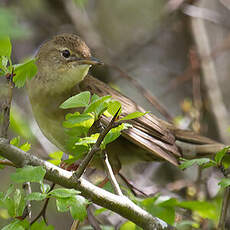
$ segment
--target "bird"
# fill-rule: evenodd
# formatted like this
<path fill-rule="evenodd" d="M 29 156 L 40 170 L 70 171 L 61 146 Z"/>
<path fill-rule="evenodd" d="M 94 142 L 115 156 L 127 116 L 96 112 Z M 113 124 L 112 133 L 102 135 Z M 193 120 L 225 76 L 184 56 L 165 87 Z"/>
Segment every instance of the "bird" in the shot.
<path fill-rule="evenodd" d="M 91 51 L 84 41 L 78 35 L 65 33 L 55 36 L 41 45 L 36 56 L 37 75 L 27 82 L 27 89 L 29 98 L 35 118 L 43 134 L 55 145 L 67 154 L 71 154 L 65 145 L 68 137 L 65 133 L 65 129 L 62 124 L 66 115 L 74 109 L 61 109 L 59 106 L 70 97 L 84 91 L 88 91 L 99 96 L 111 95 L 113 99 L 118 100 L 122 106 L 122 110 L 121 117 L 136 111 L 147 112 L 142 107 L 138 105 L 131 99 L 99 80 L 88 74 L 90 67 L 102 63 L 91 55 Z M 172 124 L 157 117 L 150 112 L 141 117 L 129 121 L 132 127 L 126 130 L 122 131 L 122 135 L 116 140 L 108 145 L 106 150 L 112 167 L 115 171 L 119 171 L 123 165 L 127 164 L 133 161 L 166 161 L 178 167 L 180 157 L 185 156 L 190 158 L 214 153 L 224 147 L 224 145 L 213 140 L 195 133 L 189 130 L 182 130 L 177 128 Z M 92 161 L 92 165 L 99 168 L 103 167 L 101 159 L 97 158 Z M 102 116 L 101 121 L 104 126 L 110 122 L 109 118 Z"/>

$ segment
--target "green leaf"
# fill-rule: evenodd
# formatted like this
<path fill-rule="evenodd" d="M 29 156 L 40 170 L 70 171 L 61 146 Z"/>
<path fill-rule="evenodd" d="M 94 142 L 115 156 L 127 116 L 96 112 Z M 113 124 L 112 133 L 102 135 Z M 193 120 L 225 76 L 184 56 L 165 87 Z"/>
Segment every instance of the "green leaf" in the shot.
<path fill-rule="evenodd" d="M 15 146 L 19 148 L 20 146 L 20 136 L 16 137 L 15 136 L 12 140 L 11 138 L 10 144 Z"/>
<path fill-rule="evenodd" d="M 106 111 L 105 110 L 105 114 L 107 112 L 111 115 L 109 116 L 114 116 L 121 107 L 122 107 L 120 102 L 118 101 L 112 100 L 108 103 L 108 107 Z M 118 117 L 120 115 L 121 111 L 122 110 L 120 110 L 117 116 Z"/>
<path fill-rule="evenodd" d="M 31 227 L 30 225 L 30 230 L 54 230 L 54 227 L 51 225 L 47 226 L 45 222 L 44 221 L 43 219 L 41 222 L 37 222 L 37 220 Z"/>
<path fill-rule="evenodd" d="M 27 142 L 23 144 L 20 146 L 20 149 L 26 152 L 30 150 L 31 148 L 31 144 L 30 144 Z"/>
<path fill-rule="evenodd" d="M 158 195 L 153 197 L 145 199 L 141 203 L 147 211 L 151 213 L 152 215 L 157 217 L 163 220 L 169 224 L 174 224 L 175 218 L 175 208 L 177 204 L 177 200 L 174 198 L 166 197 L 162 197 Z"/>
<path fill-rule="evenodd" d="M 0 37 L 0 56 L 5 56 L 9 58 L 10 58 L 11 54 L 12 47 L 11 44 L 10 39 L 7 35 L 6 37 Z"/>
<path fill-rule="evenodd" d="M 104 212 L 109 210 L 105 208 L 99 208 L 95 210 L 94 213 L 95 216 L 99 215 Z"/>
<path fill-rule="evenodd" d="M 131 113 L 124 117 L 119 120 L 120 121 L 129 120 L 137 118 L 143 116 L 148 113 L 150 112 L 145 112 L 145 113 L 137 111 L 132 113 Z"/>
<path fill-rule="evenodd" d="M 75 108 L 82 107 L 86 107 L 88 104 L 90 100 L 90 93 L 89 91 L 86 91 L 82 92 L 76 95 L 71 97 L 61 104 L 59 107 L 63 109 Z"/>
<path fill-rule="evenodd" d="M 225 178 L 221 179 L 221 181 L 217 184 L 219 185 L 223 188 L 225 188 L 229 186 L 230 186 L 230 178 Z"/>
<path fill-rule="evenodd" d="M 59 165 L 60 164 L 62 160 L 63 152 L 61 151 L 57 151 L 53 153 L 48 154 L 50 155 L 48 156 L 53 159 L 47 161 L 49 161 L 49 162 L 55 165 Z"/>
<path fill-rule="evenodd" d="M 94 134 L 93 134 L 89 137 L 80 138 L 75 144 L 76 145 L 82 145 L 87 144 L 87 145 L 91 144 L 95 144 L 100 134 L 98 133 Z"/>
<path fill-rule="evenodd" d="M 88 120 L 93 120 L 89 122 L 91 123 L 90 124 L 94 121 L 93 116 L 90 114 L 84 114 L 74 113 L 76 114 L 72 114 L 72 116 L 69 116 L 66 121 L 63 122 L 63 126 L 66 128 L 78 127 L 80 125 L 84 126 Z"/>
<path fill-rule="evenodd" d="M 26 196 L 26 200 L 30 200 L 31 202 L 31 200 L 40 201 L 45 199 L 46 197 L 47 199 L 47 194 L 45 194 L 37 192 L 32 192 L 34 193 L 31 193 Z"/>
<path fill-rule="evenodd" d="M 95 100 L 88 106 L 86 108 L 84 112 L 85 113 L 94 113 L 96 115 L 96 119 L 101 113 L 103 113 L 107 107 L 109 101 L 111 97 L 110 95 L 106 95 L 108 96 L 104 96 L 99 98 Z"/>
<path fill-rule="evenodd" d="M 40 189 L 42 193 L 48 193 L 50 190 L 50 185 L 49 184 L 45 184 L 42 182 L 40 182 Z"/>
<path fill-rule="evenodd" d="M 220 151 L 216 153 L 215 158 L 215 162 L 219 165 L 221 162 L 223 158 L 227 153 L 230 149 L 230 146 L 227 146 L 221 150 Z"/>
<path fill-rule="evenodd" d="M 67 212 L 74 201 L 74 198 L 73 197 L 69 197 L 67 198 L 56 198 L 56 202 L 57 210 L 60 212 Z"/>
<path fill-rule="evenodd" d="M 38 182 L 38 183 L 43 180 L 44 177 L 46 172 L 44 168 L 41 166 L 27 166 L 23 168 L 20 168 L 16 169 L 16 172 L 11 174 L 11 180 L 17 183 L 32 182 Z"/>
<path fill-rule="evenodd" d="M 112 142 L 118 138 L 121 134 L 121 131 L 129 128 L 130 126 L 127 124 L 124 123 L 122 124 L 117 127 L 113 128 L 108 132 L 103 141 L 101 144 L 100 148 L 102 149 L 102 150 L 106 148 L 106 145 Z"/>
<path fill-rule="evenodd" d="M 72 197 L 78 194 L 80 194 L 80 192 L 74 189 L 60 188 L 56 189 L 55 189 L 48 193 L 51 195 L 58 198 L 65 198 Z"/>
<path fill-rule="evenodd" d="M 25 198 L 24 191 L 19 190 L 21 189 L 16 189 L 13 199 L 14 200 L 14 204 L 15 208 L 16 216 L 22 216 L 24 210 L 26 206 L 26 202 Z"/>
<path fill-rule="evenodd" d="M 24 86 L 26 82 L 27 79 L 31 79 L 36 75 L 37 71 L 37 67 L 35 63 L 35 59 L 30 59 L 30 60 L 25 62 L 21 64 L 16 65 L 12 66 L 14 67 L 14 72 L 15 76 L 14 76 L 13 80 L 15 84 L 15 86 L 19 88 Z"/>
<path fill-rule="evenodd" d="M 213 203 L 205 201 L 185 201 L 178 203 L 178 206 L 183 208 L 190 209 L 196 212 L 203 218 L 208 218 L 213 220 L 217 220 L 218 218 L 217 210 L 218 210 L 217 206 Z"/>
<path fill-rule="evenodd" d="M 88 203 L 88 202 L 84 197 L 80 196 L 75 196 L 75 202 L 73 202 L 70 208 L 70 212 L 72 217 L 74 218 L 72 219 L 79 219 L 77 220 L 83 221 L 85 218 L 87 214 L 86 207 L 86 206 Z"/>
<path fill-rule="evenodd" d="M 25 230 L 29 228 L 29 222 L 26 220 L 21 221 L 19 220 L 15 220 L 6 226 L 1 229 L 4 230 Z"/>
<path fill-rule="evenodd" d="M 15 185 L 11 184 L 8 189 L 4 197 L 4 200 L 9 197 L 10 193 L 11 195 L 14 190 L 14 186 Z"/>
<path fill-rule="evenodd" d="M 93 94 L 93 96 L 91 98 L 91 103 L 92 103 L 98 99 L 99 99 L 99 96 L 97 94 Z"/>
<path fill-rule="evenodd" d="M 182 158 L 182 162 L 179 166 L 180 170 L 181 168 L 182 170 L 192 166 L 192 165 L 196 164 L 200 166 L 201 166 L 208 163 L 209 162 L 213 162 L 215 165 L 215 162 L 208 158 L 202 158 L 189 160 L 185 159 Z"/>
<path fill-rule="evenodd" d="M 120 228 L 120 230 L 136 230 L 136 226 L 133 222 L 129 221 L 128 221 L 123 224 L 122 225 Z"/>
<path fill-rule="evenodd" d="M 0 77 L 2 75 L 6 75 L 9 71 L 9 69 L 7 67 L 8 62 L 8 58 L 5 56 L 0 56 L 0 69 L 4 72 L 0 73 Z"/>

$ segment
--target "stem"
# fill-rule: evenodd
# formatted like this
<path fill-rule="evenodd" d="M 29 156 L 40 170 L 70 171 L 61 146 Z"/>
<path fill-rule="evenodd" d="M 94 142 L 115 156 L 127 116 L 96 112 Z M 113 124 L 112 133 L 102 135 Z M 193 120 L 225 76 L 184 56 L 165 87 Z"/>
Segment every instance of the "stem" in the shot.
<path fill-rule="evenodd" d="M 110 122 L 107 126 L 101 133 L 96 142 L 93 146 L 89 152 L 83 160 L 78 168 L 74 174 L 74 176 L 77 180 L 78 179 L 81 177 L 89 163 L 93 157 L 96 152 L 100 150 L 100 146 L 106 135 L 113 127 L 113 125 L 117 117 L 120 110 L 121 109 L 119 109 L 114 116 Z"/>
<path fill-rule="evenodd" d="M 118 196 L 123 196 L 122 192 L 116 179 L 111 166 L 109 162 L 108 156 L 106 152 L 107 151 L 103 151 L 104 155 L 104 163 L 107 175 L 113 187 L 115 194 L 120 195 Z"/>

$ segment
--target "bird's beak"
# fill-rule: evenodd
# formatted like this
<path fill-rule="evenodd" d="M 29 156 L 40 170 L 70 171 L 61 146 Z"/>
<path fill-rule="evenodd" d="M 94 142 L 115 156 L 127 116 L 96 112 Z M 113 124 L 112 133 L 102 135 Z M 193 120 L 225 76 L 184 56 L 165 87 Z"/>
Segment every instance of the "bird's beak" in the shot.
<path fill-rule="evenodd" d="M 104 63 L 98 59 L 94 57 L 91 56 L 91 57 L 83 59 L 84 58 L 76 58 L 72 57 L 71 60 L 72 61 L 76 61 L 78 65 L 79 64 L 95 65 L 103 65 Z"/>

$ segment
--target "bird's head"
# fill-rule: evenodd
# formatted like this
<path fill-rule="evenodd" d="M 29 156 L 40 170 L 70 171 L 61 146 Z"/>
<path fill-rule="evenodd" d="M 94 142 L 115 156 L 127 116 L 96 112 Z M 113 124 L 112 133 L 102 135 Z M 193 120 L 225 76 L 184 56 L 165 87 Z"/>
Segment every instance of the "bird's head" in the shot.
<path fill-rule="evenodd" d="M 37 55 L 38 65 L 40 61 L 41 63 L 45 65 L 47 64 L 51 67 L 55 66 L 55 68 L 65 68 L 74 67 L 80 65 L 91 65 L 102 64 L 102 62 L 91 56 L 91 54 L 90 50 L 84 41 L 78 36 L 74 34 L 62 34 L 54 37 L 50 40 L 43 43 L 40 48 Z"/>
<path fill-rule="evenodd" d="M 35 82 L 51 90 L 51 86 L 54 91 L 60 90 L 60 88 L 65 89 L 65 87 L 71 87 L 85 78 L 91 65 L 101 64 L 103 63 L 91 56 L 90 50 L 84 41 L 80 39 L 81 38 L 74 34 L 60 34 L 45 42 L 40 47 L 36 56 L 36 64 L 38 68 L 38 73 L 36 77 L 32 81 L 32 85 L 34 81 Z"/>

